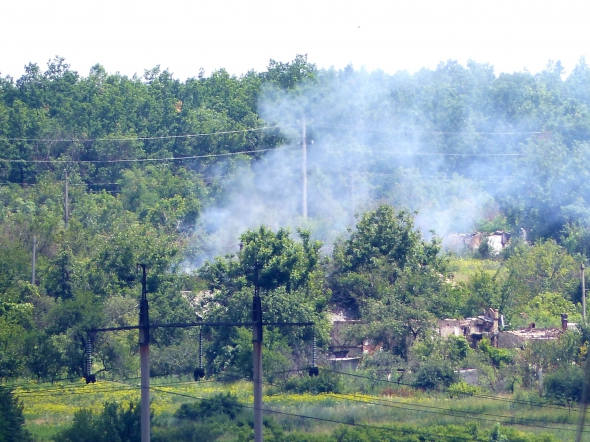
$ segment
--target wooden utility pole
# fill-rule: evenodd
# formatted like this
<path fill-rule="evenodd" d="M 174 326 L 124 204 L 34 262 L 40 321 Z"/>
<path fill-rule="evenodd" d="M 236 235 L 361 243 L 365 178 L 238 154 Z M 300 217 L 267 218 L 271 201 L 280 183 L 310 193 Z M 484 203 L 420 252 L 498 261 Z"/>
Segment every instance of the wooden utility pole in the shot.
<path fill-rule="evenodd" d="M 68 186 L 68 174 L 67 170 L 68 169 L 64 170 L 65 174 L 65 185 L 64 206 L 64 218 L 66 230 L 68 228 L 69 218 L 69 207 Z"/>
<path fill-rule="evenodd" d="M 150 442 L 150 383 L 149 360 L 149 308 L 147 299 L 146 268 L 145 264 L 140 264 L 142 271 L 142 296 L 140 301 L 139 324 L 140 363 L 141 389 L 141 442 Z"/>
<path fill-rule="evenodd" d="M 306 121 L 304 115 L 302 126 L 302 161 L 303 183 L 303 191 L 302 212 L 303 218 L 307 219 L 307 183 L 307 146 Z"/>
<path fill-rule="evenodd" d="M 32 264 L 31 284 L 35 285 L 36 275 L 35 277 L 36 269 L 36 248 L 37 246 L 36 235 L 34 235 L 33 238 L 32 262 Z"/>
<path fill-rule="evenodd" d="M 263 417 L 262 382 L 263 378 L 262 373 L 262 343 L 263 337 L 261 300 L 259 292 L 258 281 L 258 269 L 256 265 L 255 272 L 255 282 L 252 313 L 253 351 L 253 379 L 254 401 L 254 438 L 255 442 L 263 442 Z"/>
<path fill-rule="evenodd" d="M 585 324 L 586 322 L 586 305 L 585 284 L 585 267 L 584 263 L 581 263 L 580 270 L 581 279 L 582 299 L 582 308 L 583 320 Z"/>

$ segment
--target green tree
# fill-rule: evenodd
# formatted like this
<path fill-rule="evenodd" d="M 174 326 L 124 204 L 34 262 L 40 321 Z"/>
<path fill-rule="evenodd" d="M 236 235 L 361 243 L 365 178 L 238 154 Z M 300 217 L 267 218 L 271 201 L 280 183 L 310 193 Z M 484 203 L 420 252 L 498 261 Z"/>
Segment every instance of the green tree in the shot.
<path fill-rule="evenodd" d="M 15 398 L 12 392 L 7 387 L 0 387 L 0 442 L 29 442 L 34 440 L 30 433 L 24 428 L 25 421 L 22 413 L 23 407 L 19 400 Z"/>

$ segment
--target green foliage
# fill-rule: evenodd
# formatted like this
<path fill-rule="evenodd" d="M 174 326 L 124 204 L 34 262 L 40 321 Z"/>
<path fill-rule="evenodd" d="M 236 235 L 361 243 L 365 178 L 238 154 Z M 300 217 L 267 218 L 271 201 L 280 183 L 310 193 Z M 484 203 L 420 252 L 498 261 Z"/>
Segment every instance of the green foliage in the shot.
<path fill-rule="evenodd" d="M 262 305 L 264 322 L 313 322 L 318 344 L 323 347 L 327 344 L 329 324 L 325 312 L 328 297 L 324 285 L 324 276 L 319 253 L 320 243 L 311 239 L 307 231 L 299 231 L 300 243 L 291 238 L 288 229 L 279 229 L 276 233 L 264 226 L 256 230 L 250 230 L 241 235 L 242 249 L 237 255 L 218 258 L 212 263 L 206 263 L 199 271 L 199 275 L 213 292 L 212 308 L 207 312 L 206 320 L 214 321 L 250 322 L 252 317 L 252 301 L 254 281 L 257 273 Z M 231 376 L 251 376 L 251 331 L 239 328 L 212 329 L 206 352 L 210 372 L 215 373 L 226 370 Z M 303 341 L 311 339 L 312 327 L 265 327 L 263 361 L 268 373 L 286 369 L 291 361 L 307 357 L 304 353 L 308 351 Z"/>
<path fill-rule="evenodd" d="M 515 326 L 527 326 L 530 322 L 534 322 L 537 327 L 554 327 L 561 328 L 561 314 L 568 314 L 568 321 L 574 323 L 578 323 L 582 322 L 582 317 L 579 311 L 581 311 L 581 306 L 577 306 L 567 299 L 561 294 L 555 293 L 542 293 L 530 299 L 530 302 L 523 306 L 520 313 L 521 321 L 518 321 L 519 317 L 513 317 L 511 322 Z"/>
<path fill-rule="evenodd" d="M 318 376 L 309 376 L 305 373 L 301 376 L 292 376 L 287 379 L 281 384 L 280 389 L 286 392 L 295 393 L 305 393 L 307 392 L 316 394 L 321 393 L 343 393 L 344 383 L 342 377 L 336 373 L 331 372 L 320 368 Z"/>
<path fill-rule="evenodd" d="M 543 293 L 560 293 L 573 300 L 578 286 L 577 274 L 579 266 L 572 256 L 568 255 L 565 249 L 552 240 L 538 242 L 533 246 L 522 245 L 505 263 L 508 275 L 503 291 L 500 309 L 508 314 L 517 313 L 519 308 L 528 303 L 536 296 Z"/>
<path fill-rule="evenodd" d="M 12 392 L 7 387 L 0 387 L 0 442 L 26 442 L 33 441 L 33 437 L 24 427 L 25 422 L 22 411 L 23 407 L 19 400 L 15 398 Z"/>
<path fill-rule="evenodd" d="M 506 349 L 497 348 L 491 345 L 490 340 L 484 338 L 478 343 L 478 348 L 483 354 L 487 356 L 494 367 L 499 368 L 504 365 L 511 363 L 513 359 L 513 354 L 510 350 Z"/>
<path fill-rule="evenodd" d="M 460 381 L 454 383 L 449 386 L 447 390 L 451 397 L 472 396 L 482 390 L 475 386 L 467 384 L 465 381 Z"/>
<path fill-rule="evenodd" d="M 413 384 L 415 387 L 427 390 L 432 390 L 444 387 L 448 387 L 456 381 L 456 376 L 450 364 L 442 362 L 426 362 L 421 364 L 415 374 Z"/>
<path fill-rule="evenodd" d="M 351 305 L 360 311 L 363 322 L 354 332 L 359 339 L 370 337 L 376 342 L 382 344 L 384 349 L 406 358 L 412 342 L 419 337 L 429 334 L 436 316 L 445 316 L 453 313 L 454 288 L 444 280 L 444 274 L 447 270 L 447 259 L 440 254 L 440 244 L 436 238 L 429 242 L 423 240 L 419 231 L 414 229 L 412 215 L 404 211 L 397 212 L 390 206 L 384 205 L 375 210 L 365 213 L 348 239 L 337 243 L 334 248 L 334 270 L 332 274 L 333 302 Z"/>
<path fill-rule="evenodd" d="M 581 367 L 577 365 L 565 365 L 544 376 L 544 388 L 546 396 L 553 399 L 566 402 L 570 400 L 579 401 L 582 395 L 582 389 L 584 382 L 584 373 Z"/>
<path fill-rule="evenodd" d="M 75 413 L 72 426 L 60 432 L 54 439 L 57 442 L 137 442 L 141 440 L 140 433 L 140 407 L 132 402 L 126 409 L 115 403 L 106 403 L 100 415 L 94 415 L 90 409 L 83 409 Z"/>
<path fill-rule="evenodd" d="M 195 421 L 221 415 L 226 415 L 232 420 L 234 420 L 242 410 L 242 406 L 239 403 L 237 397 L 228 393 L 226 394 L 218 394 L 210 398 L 203 400 L 200 402 L 189 404 L 182 404 L 180 408 L 175 412 L 174 416 L 178 419 L 186 419 Z"/>

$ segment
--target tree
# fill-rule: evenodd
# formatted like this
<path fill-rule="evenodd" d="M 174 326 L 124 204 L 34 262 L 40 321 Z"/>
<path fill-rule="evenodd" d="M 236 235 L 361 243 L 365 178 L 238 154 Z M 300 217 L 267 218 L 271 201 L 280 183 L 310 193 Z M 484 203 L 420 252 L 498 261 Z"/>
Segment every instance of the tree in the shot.
<path fill-rule="evenodd" d="M 5 387 L 0 387 L 0 442 L 31 442 L 34 440 L 30 433 L 24 427 L 25 421 L 22 413 L 23 409 L 22 405 L 9 389 Z"/>
<path fill-rule="evenodd" d="M 254 285 L 258 285 L 262 300 L 264 322 L 314 322 L 319 346 L 325 345 L 328 337 L 328 325 L 325 309 L 329 296 L 325 287 L 323 270 L 321 266 L 320 243 L 312 240 L 309 231 L 298 230 L 300 242 L 291 239 L 289 229 L 280 229 L 275 233 L 267 227 L 262 226 L 255 230 L 247 230 L 241 237 L 241 251 L 235 255 L 230 255 L 205 264 L 199 271 L 199 276 L 211 291 L 213 298 L 205 319 L 215 321 L 251 322 L 251 310 Z M 211 339 L 207 351 L 210 371 L 221 371 L 233 366 L 241 375 L 250 375 L 251 336 L 245 329 L 225 328 L 211 330 Z M 288 363 L 287 355 L 292 361 L 302 357 L 305 350 L 303 341 L 311 339 L 311 329 L 307 327 L 268 327 L 264 332 L 266 349 L 263 355 L 266 367 Z"/>
<path fill-rule="evenodd" d="M 330 281 L 333 288 L 333 302 L 351 306 L 359 311 L 364 324 L 358 327 L 357 332 L 362 339 L 369 337 L 383 344 L 384 348 L 406 358 L 412 341 L 430 332 L 434 319 L 438 316 L 445 316 L 453 306 L 452 287 L 444 281 L 444 275 L 447 270 L 447 260 L 441 253 L 440 243 L 436 237 L 429 242 L 423 240 L 420 231 L 414 229 L 413 219 L 410 213 L 403 211 L 396 212 L 393 207 L 384 205 L 364 214 L 349 238 L 336 244 L 334 248 L 334 267 Z"/>
<path fill-rule="evenodd" d="M 579 283 L 578 278 L 578 264 L 568 252 L 553 240 L 539 241 L 535 246 L 520 245 L 506 262 L 505 267 L 508 275 L 503 288 L 503 294 L 500 308 L 501 312 L 508 315 L 517 313 L 536 296 L 545 293 L 558 293 L 566 299 L 575 300 Z"/>

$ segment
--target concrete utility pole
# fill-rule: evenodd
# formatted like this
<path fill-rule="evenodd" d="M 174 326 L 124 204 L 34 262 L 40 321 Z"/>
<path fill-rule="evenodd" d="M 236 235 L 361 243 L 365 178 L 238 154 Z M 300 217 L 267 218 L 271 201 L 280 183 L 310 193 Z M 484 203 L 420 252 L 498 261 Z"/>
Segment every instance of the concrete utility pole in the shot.
<path fill-rule="evenodd" d="M 302 126 L 302 155 L 303 189 L 302 214 L 304 219 L 307 219 L 307 145 L 306 122 L 304 115 Z"/>
<path fill-rule="evenodd" d="M 263 338 L 262 331 L 262 316 L 261 301 L 259 293 L 258 280 L 258 268 L 256 265 L 255 270 L 255 287 L 254 291 L 252 315 L 253 345 L 253 379 L 254 401 L 254 430 L 255 442 L 263 442 L 263 422 L 262 411 L 263 407 L 262 392 L 262 342 Z"/>
<path fill-rule="evenodd" d="M 150 442 L 150 383 L 149 360 L 149 308 L 147 299 L 146 268 L 145 264 L 140 264 L 142 271 L 142 296 L 140 301 L 139 324 L 140 363 L 141 377 L 141 442 Z"/>
<path fill-rule="evenodd" d="M 34 235 L 33 238 L 32 262 L 32 264 L 31 284 L 35 285 L 35 281 L 36 279 L 35 275 L 36 271 L 36 245 L 37 247 L 36 235 Z"/>
<path fill-rule="evenodd" d="M 69 218 L 69 207 L 68 186 L 68 175 L 67 170 L 68 169 L 64 170 L 65 174 L 65 186 L 64 207 L 64 218 L 66 230 L 68 228 Z"/>
<path fill-rule="evenodd" d="M 586 304 L 585 283 L 585 266 L 583 262 L 580 267 L 581 277 L 582 297 L 582 306 L 583 320 L 585 324 L 586 322 Z"/>

